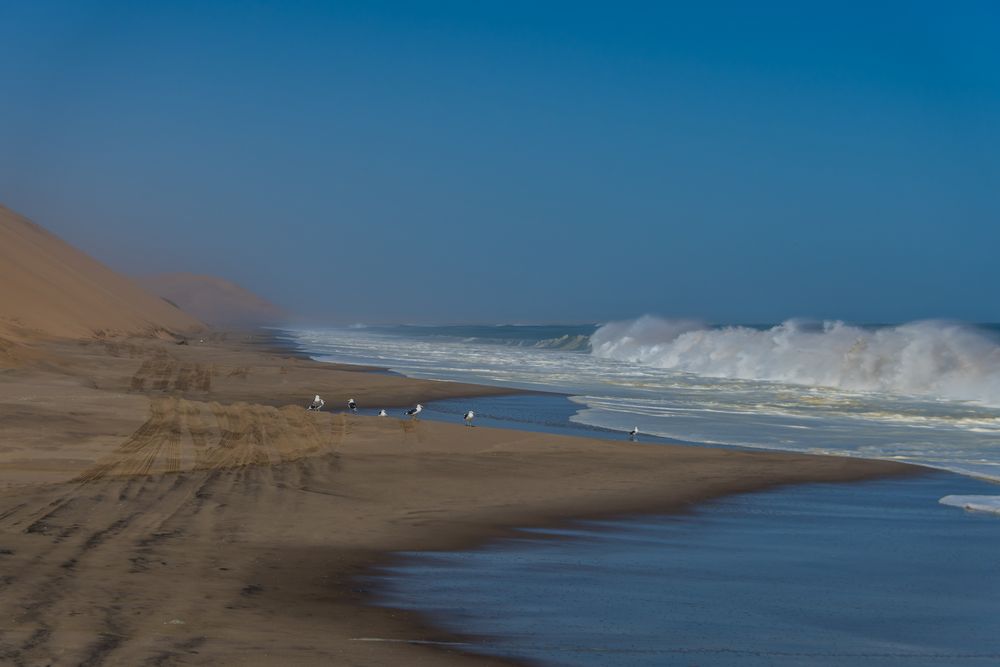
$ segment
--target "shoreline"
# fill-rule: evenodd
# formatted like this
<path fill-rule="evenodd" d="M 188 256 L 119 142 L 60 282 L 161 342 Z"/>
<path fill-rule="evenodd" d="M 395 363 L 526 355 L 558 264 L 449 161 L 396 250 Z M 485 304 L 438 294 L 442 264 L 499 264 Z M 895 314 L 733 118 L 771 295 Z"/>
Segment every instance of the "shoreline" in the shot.
<path fill-rule="evenodd" d="M 458 380 L 439 378 L 421 378 L 411 377 L 383 366 L 337 361 L 321 361 L 316 359 L 308 352 L 306 347 L 300 343 L 284 339 L 278 339 L 273 347 L 265 348 L 269 352 L 277 354 L 287 353 L 291 356 L 313 363 L 322 364 L 342 370 L 358 372 L 372 372 L 400 378 L 411 381 L 458 384 L 468 388 L 483 389 L 489 392 L 481 394 L 471 392 L 434 400 L 445 400 L 449 398 L 472 398 L 495 395 L 500 396 L 526 395 L 561 396 L 569 398 L 571 394 L 563 392 L 537 389 L 529 389 L 499 385 L 468 383 Z M 273 331 L 287 333 L 288 329 L 274 329 Z"/>
<path fill-rule="evenodd" d="M 8 416 L 3 441 L 17 443 L 0 451 L 0 549 L 11 577 L 0 605 L 10 620 L 0 626 L 0 653 L 31 664 L 61 654 L 135 662 L 168 655 L 170 664 L 328 664 L 335 660 L 365 664 L 524 664 L 467 652 L 456 646 L 414 642 L 460 640 L 417 614 L 374 605 L 357 582 L 407 551 L 459 550 L 532 527 L 554 527 L 585 519 L 668 514 L 712 498 L 796 483 L 837 482 L 926 473 L 926 469 L 902 463 L 764 451 L 749 452 L 680 445 L 650 445 L 483 427 L 472 429 L 438 422 L 306 412 L 289 397 L 328 396 L 327 407 L 356 394 L 361 405 L 406 405 L 424 399 L 523 393 L 499 388 L 389 376 L 283 356 L 224 334 L 202 344 L 136 340 L 69 342 L 51 346 L 54 362 L 0 375 L 0 415 Z M 41 397 L 54 388 L 78 409 L 54 415 Z M 26 386 L 37 396 L 36 402 L 23 400 Z"/>
<path fill-rule="evenodd" d="M 524 659 L 531 664 L 630 665 L 658 666 L 698 655 L 697 664 L 719 666 L 741 661 L 754 664 L 799 664 L 803 659 L 821 664 L 951 664 L 949 658 L 997 659 L 999 645 L 989 619 L 997 604 L 989 556 L 1000 543 L 994 518 L 938 506 L 936 499 L 958 487 L 971 494 L 984 483 L 940 471 L 917 477 L 891 478 L 848 484 L 803 484 L 715 499 L 670 515 L 627 518 L 623 521 L 575 522 L 568 527 L 491 542 L 470 550 L 410 554 L 376 578 L 384 604 L 424 613 L 434 623 L 468 635 L 468 651 Z M 924 622 L 913 622 L 912 609 L 919 609 Z"/>
<path fill-rule="evenodd" d="M 524 539 L 543 541 L 569 539 L 558 534 L 543 532 L 571 529 L 583 523 L 595 522 L 620 523 L 641 519 L 693 513 L 703 504 L 729 497 L 769 492 L 785 488 L 827 484 L 852 484 L 894 478 L 954 473 L 912 465 L 919 470 L 904 472 L 874 472 L 860 476 L 853 475 L 829 479 L 810 479 L 769 482 L 761 486 L 742 488 L 728 488 L 717 493 L 706 493 L 682 500 L 670 501 L 659 507 L 642 504 L 626 509 L 604 510 L 554 517 L 545 513 L 543 519 L 535 519 L 529 514 L 521 521 L 444 540 L 438 544 L 427 544 L 416 548 L 389 552 L 371 561 L 355 578 L 359 587 L 375 579 L 391 576 L 387 571 L 405 566 L 425 553 L 456 552 L 489 549 L 491 544 L 512 539 Z M 533 662 L 473 651 L 462 648 L 484 639 L 477 635 L 448 630 L 435 623 L 432 611 L 402 608 L 372 601 L 362 603 L 369 607 L 386 610 L 392 613 L 413 616 L 409 621 L 420 639 L 391 639 L 410 644 L 436 646 L 458 651 L 469 657 L 501 660 L 503 664 L 530 667 Z M 615 531 L 611 526 L 589 527 L 589 531 L 597 533 Z M 377 582 L 370 590 L 376 598 L 381 590 Z"/>

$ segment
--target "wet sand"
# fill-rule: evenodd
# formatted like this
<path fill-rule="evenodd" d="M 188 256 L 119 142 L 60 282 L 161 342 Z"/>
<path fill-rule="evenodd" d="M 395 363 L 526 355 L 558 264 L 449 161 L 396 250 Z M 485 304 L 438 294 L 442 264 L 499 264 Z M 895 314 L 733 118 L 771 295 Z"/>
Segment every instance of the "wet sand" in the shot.
<path fill-rule="evenodd" d="M 845 481 L 919 472 L 918 468 L 887 462 L 778 453 L 639 444 L 409 420 L 345 415 L 339 411 L 350 396 L 366 407 L 394 408 L 449 397 L 511 393 L 498 388 L 415 380 L 312 362 L 273 350 L 270 340 L 242 334 L 191 340 L 187 346 L 149 339 L 35 345 L 32 364 L 0 371 L 0 663 L 16 665 L 141 664 L 379 665 L 509 664 L 422 642 L 454 640 L 412 613 L 373 607 L 359 577 L 400 551 L 464 548 L 522 527 L 552 525 L 572 519 L 673 511 L 707 498 L 798 482 Z M 317 392 L 334 412 L 308 413 L 302 407 Z"/>

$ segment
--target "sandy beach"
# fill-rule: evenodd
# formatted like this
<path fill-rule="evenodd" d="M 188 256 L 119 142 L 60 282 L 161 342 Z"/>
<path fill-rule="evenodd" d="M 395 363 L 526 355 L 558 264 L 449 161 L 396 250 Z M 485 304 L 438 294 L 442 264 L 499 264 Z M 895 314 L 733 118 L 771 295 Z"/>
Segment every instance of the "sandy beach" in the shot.
<path fill-rule="evenodd" d="M 119 3 L 58 0 L 7 5 L 0 21 L 0 566 L 0 667 L 192 666 L 901 667 L 1000 667 L 1000 265 L 1000 113 L 1000 3 L 688 3 L 332 2 Z"/>
<path fill-rule="evenodd" d="M 454 639 L 411 613 L 374 607 L 359 578 L 397 552 L 467 547 L 522 527 L 554 525 L 571 519 L 675 511 L 704 499 L 799 482 L 844 481 L 917 473 L 921 469 L 883 461 L 678 446 L 655 446 L 402 419 L 400 407 L 441 398 L 498 394 L 509 390 L 402 378 L 359 368 L 316 363 L 277 349 L 267 337 L 242 333 L 190 338 L 186 344 L 147 338 L 34 343 L 30 360 L 0 373 L 0 661 L 14 665 L 181 664 L 504 664 L 431 643 Z M 341 408 L 351 396 L 364 406 L 394 408 L 389 418 L 349 416 Z M 315 392 L 325 396 L 328 412 L 310 414 L 302 406 Z"/>

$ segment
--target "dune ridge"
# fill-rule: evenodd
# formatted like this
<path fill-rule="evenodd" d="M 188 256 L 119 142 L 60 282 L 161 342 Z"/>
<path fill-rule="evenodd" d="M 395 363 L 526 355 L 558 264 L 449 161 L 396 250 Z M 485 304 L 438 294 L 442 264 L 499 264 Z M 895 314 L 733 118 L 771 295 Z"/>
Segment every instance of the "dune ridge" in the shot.
<path fill-rule="evenodd" d="M 288 319 L 288 315 L 283 309 L 241 286 L 221 277 L 186 273 L 168 273 L 138 277 L 137 282 L 148 290 L 174 303 L 186 312 L 213 326 L 228 327 L 241 327 L 257 325 L 279 324 Z"/>

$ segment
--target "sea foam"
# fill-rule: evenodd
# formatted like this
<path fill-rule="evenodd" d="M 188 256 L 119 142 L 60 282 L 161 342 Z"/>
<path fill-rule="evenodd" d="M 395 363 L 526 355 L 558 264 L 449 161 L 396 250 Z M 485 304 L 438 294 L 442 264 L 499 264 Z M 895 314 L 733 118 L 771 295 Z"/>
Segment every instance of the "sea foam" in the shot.
<path fill-rule="evenodd" d="M 940 499 L 939 503 L 946 505 L 959 507 L 967 510 L 1000 514 L 1000 496 L 972 495 L 949 495 Z"/>
<path fill-rule="evenodd" d="M 854 391 L 872 391 L 981 402 L 986 405 L 1000 406 L 1000 345 L 992 333 L 966 324 L 941 321 L 919 321 L 897 326 L 861 327 L 834 320 L 816 324 L 792 319 L 769 329 L 743 326 L 711 327 L 696 321 L 663 319 L 645 315 L 639 319 L 603 324 L 591 337 L 591 349 L 595 356 L 718 378 L 758 380 L 844 389 Z"/>

